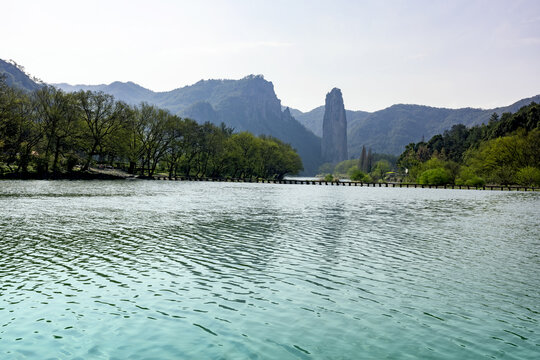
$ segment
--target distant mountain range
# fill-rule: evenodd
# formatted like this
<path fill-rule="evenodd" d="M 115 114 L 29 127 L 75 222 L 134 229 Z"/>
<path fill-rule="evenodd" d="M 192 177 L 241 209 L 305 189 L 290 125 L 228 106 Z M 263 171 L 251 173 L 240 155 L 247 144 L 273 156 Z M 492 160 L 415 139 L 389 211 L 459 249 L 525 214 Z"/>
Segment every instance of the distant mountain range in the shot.
<path fill-rule="evenodd" d="M 398 155 L 402 153 L 407 144 L 420 141 L 424 136 L 427 141 L 434 135 L 439 134 L 457 124 L 463 124 L 469 127 L 487 122 L 493 113 L 501 114 L 505 112 L 513 113 L 532 102 L 540 103 L 540 94 L 533 97 L 520 100 L 511 105 L 492 109 L 483 109 L 467 108 L 455 109 L 439 108 L 417 105 L 398 104 L 376 112 L 353 111 L 347 110 L 348 131 L 348 150 L 350 158 L 360 157 L 362 146 L 371 147 L 374 152 Z M 290 109 L 292 115 L 307 128 L 317 135 L 322 137 L 322 124 L 325 106 L 321 106 L 305 113 L 295 109 Z"/>
<path fill-rule="evenodd" d="M 222 122 L 238 131 L 246 130 L 258 135 L 263 134 L 274 136 L 293 145 L 302 158 L 306 174 L 314 174 L 321 162 L 320 151 L 324 105 L 305 113 L 295 109 L 289 109 L 283 106 L 277 97 L 272 83 L 266 80 L 260 75 L 251 75 L 239 80 L 202 80 L 192 85 L 165 92 L 154 92 L 131 82 L 114 82 L 108 85 L 71 85 L 63 83 L 53 85 L 67 92 L 82 90 L 102 91 L 111 94 L 117 99 L 133 104 L 145 102 L 157 105 L 183 117 L 189 117 L 199 122 L 207 121 L 217 124 Z M 431 136 L 442 132 L 455 124 L 463 124 L 471 126 L 487 122 L 492 113 L 515 112 L 521 107 L 533 102 L 540 102 L 540 94 L 533 97 L 521 100 L 511 105 L 488 110 L 468 108 L 456 109 L 437 108 L 419 105 L 409 105 L 399 104 L 376 112 L 346 111 L 348 126 L 348 151 L 350 159 L 359 157 L 362 146 L 370 147 L 375 152 L 399 155 L 407 144 L 420 141 L 424 136 L 427 141 Z M 40 86 L 34 82 L 16 66 L 0 60 L 0 72 L 7 75 L 8 83 L 31 91 Z M 344 92 L 345 104 L 348 96 Z"/>
<path fill-rule="evenodd" d="M 281 104 L 274 91 L 273 83 L 265 80 L 261 75 L 251 75 L 239 80 L 202 80 L 193 85 L 166 92 L 154 92 L 131 82 L 126 83 L 116 82 L 106 85 L 79 85 L 57 84 L 53 85 L 67 92 L 82 90 L 101 91 L 113 95 L 116 99 L 135 104 L 146 102 L 168 110 L 183 117 L 189 117 L 201 123 L 208 121 L 217 125 L 224 123 L 238 131 L 249 131 L 257 135 L 270 135 L 290 144 L 297 150 L 303 161 L 305 174 L 312 174 L 316 172 L 321 162 L 320 157 L 320 138 L 316 136 L 292 117 L 288 109 L 282 110 Z"/>
<path fill-rule="evenodd" d="M 240 130 L 248 130 L 258 134 L 262 133 L 271 134 L 284 140 L 292 139 L 281 131 L 277 132 L 274 128 L 277 124 L 269 121 L 270 117 L 263 111 L 271 102 L 274 114 L 277 114 L 276 106 L 279 102 L 270 83 L 259 76 L 249 76 L 239 80 L 214 80 L 200 81 L 193 85 L 163 93 L 154 93 L 131 82 L 125 83 L 115 82 L 109 85 L 97 85 L 93 86 L 79 85 L 55 84 L 65 91 L 90 90 L 104 91 L 113 95 L 117 98 L 132 103 L 146 101 L 168 109 L 182 116 L 187 116 L 199 121 L 209 121 L 215 123 L 223 122 Z M 459 109 L 438 108 L 420 105 L 398 104 L 376 112 L 346 110 L 348 125 L 348 151 L 350 159 L 359 157 L 363 145 L 375 152 L 399 155 L 408 143 L 420 141 L 423 137 L 427 140 L 434 135 L 441 133 L 457 124 L 472 126 L 488 122 L 490 116 L 494 113 L 514 112 L 534 101 L 540 103 L 540 94 L 530 98 L 522 99 L 511 105 L 492 109 L 463 108 Z M 324 105 L 307 112 L 302 112 L 296 109 L 290 108 L 290 115 L 319 138 L 322 137 L 322 124 L 324 112 Z M 291 142 L 299 151 L 305 147 L 297 139 Z M 309 139 L 314 145 L 315 139 L 304 135 L 303 141 Z M 257 114 L 261 116 L 257 119 L 250 119 Z M 244 107 L 251 102 L 249 111 Z M 264 82 L 271 86 L 263 86 Z M 239 109 L 242 114 L 235 113 Z M 303 160 L 306 155 L 301 153 Z"/>

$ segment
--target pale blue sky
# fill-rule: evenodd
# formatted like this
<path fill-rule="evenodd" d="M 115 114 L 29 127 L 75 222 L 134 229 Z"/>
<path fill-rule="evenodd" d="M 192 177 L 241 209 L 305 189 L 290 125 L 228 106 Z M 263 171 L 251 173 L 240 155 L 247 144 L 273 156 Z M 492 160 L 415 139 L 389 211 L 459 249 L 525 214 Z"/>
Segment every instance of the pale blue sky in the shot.
<path fill-rule="evenodd" d="M 25 67 L 28 72 L 48 82 L 96 84 L 117 81 L 132 81 L 156 91 L 165 91 L 191 84 L 201 79 L 218 78 L 240 78 L 250 74 L 263 74 L 273 85 L 283 104 L 305 111 L 323 104 L 325 95 L 333 87 L 341 87 L 347 109 L 374 111 L 400 102 L 457 108 L 467 106 L 488 108 L 505 105 L 540 93 L 540 0 L 476 1 L 413 1 L 316 1 L 275 0 L 183 1 L 164 0 L 142 1 L 75 1 L 1 1 L 1 33 L 0 58 L 14 60 Z"/>

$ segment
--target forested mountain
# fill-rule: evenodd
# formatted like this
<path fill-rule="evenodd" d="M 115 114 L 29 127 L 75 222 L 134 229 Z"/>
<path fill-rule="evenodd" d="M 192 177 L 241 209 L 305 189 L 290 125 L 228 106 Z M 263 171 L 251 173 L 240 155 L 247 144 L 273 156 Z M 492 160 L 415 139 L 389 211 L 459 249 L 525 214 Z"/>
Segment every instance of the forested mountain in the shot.
<path fill-rule="evenodd" d="M 291 146 L 273 137 L 265 136 L 257 137 L 248 132 L 233 133 L 233 129 L 223 125 L 217 126 L 209 123 L 199 124 L 193 120 L 173 115 L 168 111 L 146 103 L 131 106 L 103 92 L 81 91 L 69 93 L 48 85 L 31 92 L 7 84 L 5 77 L 0 77 L 0 178 L 58 178 L 81 179 L 94 178 L 92 167 L 116 169 L 118 174 L 126 171 L 133 176 L 152 177 L 157 173 L 168 173 L 169 177 L 224 178 L 246 178 L 281 179 L 287 174 L 297 174 L 302 168 L 301 158 Z"/>
<path fill-rule="evenodd" d="M 540 94 L 533 97 L 521 100 L 509 106 L 486 110 L 470 108 L 452 109 L 413 105 L 398 104 L 382 110 L 371 113 L 359 111 L 347 111 L 348 131 L 348 151 L 351 158 L 359 157 L 363 145 L 377 153 L 400 154 L 406 145 L 412 142 L 416 142 L 442 132 L 457 124 L 463 124 L 469 127 L 486 123 L 494 112 L 500 115 L 506 112 L 515 112 L 522 107 L 534 102 L 540 102 Z M 293 116 L 316 134 L 320 134 L 322 130 L 322 121 L 325 107 L 318 107 L 309 112 L 303 113 L 297 110 L 291 110 Z"/>
<path fill-rule="evenodd" d="M 38 89 L 41 85 L 29 77 L 24 71 L 23 67 L 12 62 L 7 62 L 1 59 L 0 60 L 0 76 L 4 76 L 7 85 L 15 87 L 22 89 L 26 91 L 32 91 Z"/>
<path fill-rule="evenodd" d="M 304 113 L 291 107 L 290 115 L 318 137 L 314 137 L 300 128 L 292 132 L 279 118 L 277 106 L 279 102 L 273 90 L 272 84 L 259 76 L 249 76 L 239 80 L 202 80 L 195 84 L 167 92 L 155 93 L 131 83 L 113 83 L 109 85 L 85 86 L 80 85 L 74 86 L 56 85 L 67 91 L 81 89 L 100 90 L 114 95 L 119 99 L 133 103 L 146 101 L 168 109 L 174 113 L 192 118 L 198 121 L 223 122 L 237 130 L 246 130 L 259 134 L 268 133 L 290 143 L 299 151 L 308 170 L 316 169 L 315 158 L 319 158 L 319 148 L 324 110 L 324 105 Z M 407 144 L 441 133 L 457 124 L 472 126 L 486 123 L 494 112 L 500 115 L 505 112 L 514 112 L 534 101 L 540 102 L 540 94 L 533 97 L 521 100 L 509 106 L 490 109 L 463 108 L 459 109 L 440 108 L 418 105 L 398 104 L 376 112 L 346 110 L 348 129 L 348 151 L 350 159 L 359 157 L 363 146 L 370 148 L 376 153 L 399 155 Z M 316 157 L 309 155 L 314 152 L 318 153 Z M 291 122 L 290 126 L 299 126 Z"/>
<path fill-rule="evenodd" d="M 174 114 L 184 117 L 189 117 L 200 123 L 209 122 L 218 125 L 222 122 L 236 131 L 248 131 L 257 135 L 270 135 L 292 145 L 300 153 L 306 174 L 315 173 L 320 163 L 320 139 L 298 122 L 287 109 L 282 111 L 281 104 L 274 91 L 273 84 L 260 76 L 251 75 L 239 80 L 202 80 L 192 85 L 166 92 L 152 92 L 133 83 L 124 83 L 116 82 L 109 85 L 98 85 L 94 86 L 80 85 L 55 84 L 56 87 L 68 92 L 83 90 L 101 91 L 114 95 L 117 99 L 133 104 L 147 102 L 169 110 Z"/>
<path fill-rule="evenodd" d="M 524 106 L 513 114 L 505 111 L 501 117 L 493 113 L 486 124 L 476 125 L 469 128 L 463 125 L 453 125 L 452 128 L 432 137 L 429 141 L 408 144 L 398 160 L 399 166 L 403 169 L 408 169 L 407 177 L 409 181 L 418 182 L 422 184 L 437 184 L 454 183 L 460 185 L 480 186 L 486 183 L 497 184 L 514 184 L 540 186 L 540 105 L 532 101 L 530 105 Z"/>
<path fill-rule="evenodd" d="M 68 92 L 83 90 L 101 91 L 113 95 L 116 99 L 133 104 L 145 102 L 164 108 L 179 116 L 192 118 L 200 123 L 208 121 L 214 124 L 224 123 L 238 131 L 249 131 L 257 135 L 264 134 L 274 136 L 290 144 L 297 149 L 304 163 L 305 173 L 311 174 L 316 172 L 320 163 L 320 140 L 324 110 L 324 106 L 318 107 L 306 113 L 293 109 L 288 110 L 282 106 L 274 91 L 273 84 L 262 77 L 251 75 L 239 80 L 202 80 L 192 85 L 165 92 L 154 92 L 131 82 L 115 82 L 108 85 L 79 85 L 55 84 L 56 87 Z M 468 127 L 488 122 L 490 116 L 494 113 L 516 112 L 520 108 L 533 102 L 540 102 L 540 94 L 531 98 L 521 100 L 509 106 L 486 110 L 470 108 L 452 109 L 400 104 L 372 113 L 361 111 L 346 110 L 348 129 L 348 152 L 350 158 L 359 158 L 363 146 L 371 148 L 374 153 L 400 154 L 407 144 L 425 139 L 449 129 L 455 124 L 463 124 Z M 16 66 L 0 60 L 0 73 L 7 74 L 7 83 L 29 90 L 40 87 Z"/>

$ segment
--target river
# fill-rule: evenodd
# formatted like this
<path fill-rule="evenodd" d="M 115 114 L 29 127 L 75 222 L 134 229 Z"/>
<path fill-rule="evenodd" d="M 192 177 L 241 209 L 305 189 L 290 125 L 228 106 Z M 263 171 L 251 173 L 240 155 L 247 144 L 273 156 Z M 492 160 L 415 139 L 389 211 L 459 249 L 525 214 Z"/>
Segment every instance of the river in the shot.
<path fill-rule="evenodd" d="M 375 188 L 241 183 L 131 181 L 0 181 L 0 359 L 462 359 L 533 359 L 540 353 L 540 194 L 529 192 L 495 192 L 466 190 Z"/>

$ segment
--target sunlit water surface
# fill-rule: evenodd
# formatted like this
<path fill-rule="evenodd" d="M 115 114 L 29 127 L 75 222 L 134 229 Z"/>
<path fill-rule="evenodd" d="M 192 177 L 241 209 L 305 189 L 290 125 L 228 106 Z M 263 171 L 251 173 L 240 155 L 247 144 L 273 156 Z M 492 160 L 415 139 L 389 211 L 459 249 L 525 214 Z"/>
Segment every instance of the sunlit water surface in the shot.
<path fill-rule="evenodd" d="M 171 182 L 1 181 L 0 186 L 0 359 L 465 359 L 537 359 L 540 352 L 540 193 L 344 187 L 333 186 Z"/>

